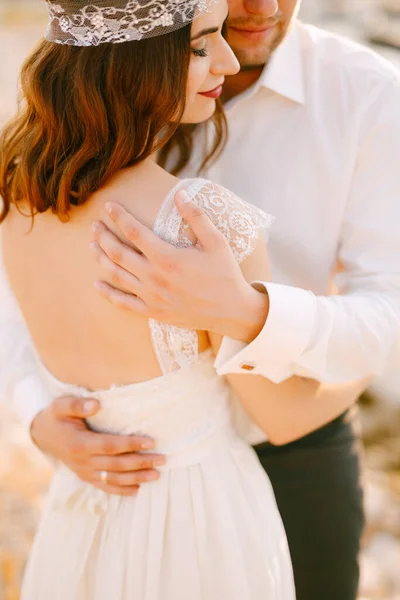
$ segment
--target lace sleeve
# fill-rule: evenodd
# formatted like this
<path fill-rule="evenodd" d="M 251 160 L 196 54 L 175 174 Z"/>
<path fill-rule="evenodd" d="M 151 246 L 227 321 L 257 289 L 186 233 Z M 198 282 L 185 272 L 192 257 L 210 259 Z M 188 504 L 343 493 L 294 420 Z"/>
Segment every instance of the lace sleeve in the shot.
<path fill-rule="evenodd" d="M 271 216 L 243 201 L 228 190 L 209 181 L 202 179 L 185 180 L 168 195 L 159 211 L 154 228 L 155 233 L 164 240 L 178 247 L 190 247 L 193 243 L 193 237 L 188 226 L 184 223 L 174 203 L 174 193 L 180 187 L 184 187 L 190 196 L 198 204 L 227 239 L 238 263 L 250 256 L 255 248 L 261 230 L 267 231 L 273 220 Z M 151 319 L 149 323 L 154 348 L 163 374 L 185 367 L 194 362 L 198 359 L 198 337 L 196 331 L 177 327 Z"/>
<path fill-rule="evenodd" d="M 200 206 L 217 228 L 221 231 L 228 241 L 236 259 L 240 263 L 252 254 L 254 250 L 261 231 L 266 235 L 274 219 L 270 215 L 241 199 L 232 192 L 223 187 L 208 181 L 203 180 L 203 184 L 194 197 L 195 202 Z M 178 237 L 188 239 L 188 226 L 182 222 Z"/>

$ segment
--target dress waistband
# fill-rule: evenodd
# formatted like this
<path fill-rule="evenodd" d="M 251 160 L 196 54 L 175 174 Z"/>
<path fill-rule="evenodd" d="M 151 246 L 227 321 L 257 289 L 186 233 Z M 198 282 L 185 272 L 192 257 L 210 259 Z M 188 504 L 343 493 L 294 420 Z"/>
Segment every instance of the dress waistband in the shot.
<path fill-rule="evenodd" d="M 88 510 L 93 514 L 99 516 L 105 513 L 107 509 L 109 494 L 81 480 L 65 466 L 61 465 L 54 476 L 49 495 L 49 501 L 52 508 L 58 511 L 70 510 L 80 508 Z M 245 443 L 231 430 L 217 432 L 207 437 L 197 441 L 191 446 L 186 446 L 180 450 L 165 453 L 167 464 L 158 468 L 161 474 L 175 469 L 193 466 L 198 464 L 216 452 L 220 452 L 229 447 Z M 163 453 L 162 449 L 157 449 L 157 453 Z"/>

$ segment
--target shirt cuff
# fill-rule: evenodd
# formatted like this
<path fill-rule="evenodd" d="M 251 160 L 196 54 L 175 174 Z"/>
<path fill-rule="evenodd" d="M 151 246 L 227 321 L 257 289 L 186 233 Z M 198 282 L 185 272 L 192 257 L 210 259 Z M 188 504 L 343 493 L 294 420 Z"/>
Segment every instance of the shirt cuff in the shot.
<path fill-rule="evenodd" d="M 52 402 L 52 398 L 50 394 L 44 386 L 39 378 L 35 376 L 30 376 L 23 379 L 15 385 L 13 393 L 13 405 L 21 421 L 29 433 L 33 421 L 36 416 Z"/>
<path fill-rule="evenodd" d="M 252 343 L 248 344 L 226 337 L 223 340 L 215 362 L 215 367 L 219 375 L 224 375 L 236 373 L 249 373 L 263 376 L 275 383 L 279 383 L 295 374 L 295 363 L 307 348 L 312 338 L 316 320 L 316 298 L 311 292 L 298 288 L 273 283 L 255 282 L 251 284 L 258 289 L 262 288 L 269 295 L 269 313 L 265 326 L 257 338 Z"/>

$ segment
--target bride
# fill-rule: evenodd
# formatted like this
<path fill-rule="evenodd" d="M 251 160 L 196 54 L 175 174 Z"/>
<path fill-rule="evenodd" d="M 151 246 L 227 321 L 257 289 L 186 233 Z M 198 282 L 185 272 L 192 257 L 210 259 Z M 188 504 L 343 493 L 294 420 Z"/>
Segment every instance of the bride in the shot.
<path fill-rule="evenodd" d="M 80 0 L 59 0 L 47 3 L 51 20 L 45 38 L 26 62 L 22 74 L 24 107 L 5 131 L 0 145 L 0 192 L 3 197 L 1 250 L 2 311 L 7 304 L 10 317 L 1 332 L 11 339 L 23 373 L 27 353 L 34 352 L 38 369 L 52 396 L 81 395 L 98 398 L 102 409 L 87 422 L 93 430 L 124 434 L 143 433 L 157 439 L 159 452 L 168 457 L 159 480 L 144 485 L 131 497 L 113 496 L 83 482 L 63 465 L 58 465 L 27 567 L 21 599 L 27 600 L 294 600 L 295 594 L 288 547 L 271 486 L 252 449 L 238 435 L 232 423 L 232 406 L 236 397 L 267 434 L 279 441 L 296 429 L 298 436 L 343 411 L 343 403 L 320 407 L 308 402 L 313 383 L 295 379 L 278 387 L 258 377 L 232 376 L 225 382 L 212 367 L 221 341 L 215 334 L 181 329 L 112 308 L 99 298 L 91 282 L 101 276 L 90 246 L 93 222 L 102 217 L 112 230 L 112 220 L 101 214 L 108 200 L 117 198 L 136 216 L 172 245 L 189 246 L 195 242 L 192 231 L 183 223 L 172 198 L 179 189 L 197 202 L 224 234 L 234 252 L 242 280 L 268 279 L 269 270 L 262 230 L 268 229 L 270 218 L 222 188 L 202 179 L 178 180 L 156 164 L 154 157 L 182 123 L 198 123 L 213 117 L 220 126 L 224 119 L 217 103 L 225 76 L 237 72 L 238 65 L 222 34 L 228 9 L 226 0 L 100 0 L 87 6 Z M 281 416 L 303 399 L 302 411 L 294 426 Z M 112 483 L 112 473 L 101 472 L 98 479 Z M 213 150 L 216 154 L 222 141 L 222 126 Z"/>

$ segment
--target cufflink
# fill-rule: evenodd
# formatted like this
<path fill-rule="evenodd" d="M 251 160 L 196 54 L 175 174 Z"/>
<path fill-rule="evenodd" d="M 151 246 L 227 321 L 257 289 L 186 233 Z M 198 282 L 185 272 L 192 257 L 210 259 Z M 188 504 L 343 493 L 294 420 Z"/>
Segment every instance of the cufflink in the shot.
<path fill-rule="evenodd" d="M 249 371 L 253 371 L 255 369 L 255 365 L 252 363 L 242 363 L 240 366 L 241 369 L 244 370 Z"/>

